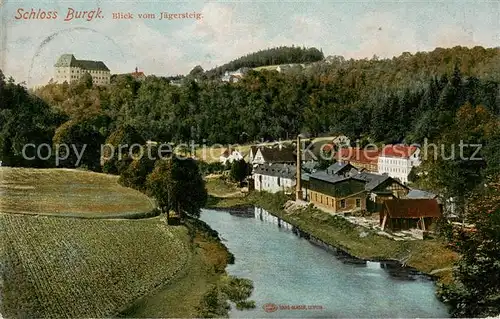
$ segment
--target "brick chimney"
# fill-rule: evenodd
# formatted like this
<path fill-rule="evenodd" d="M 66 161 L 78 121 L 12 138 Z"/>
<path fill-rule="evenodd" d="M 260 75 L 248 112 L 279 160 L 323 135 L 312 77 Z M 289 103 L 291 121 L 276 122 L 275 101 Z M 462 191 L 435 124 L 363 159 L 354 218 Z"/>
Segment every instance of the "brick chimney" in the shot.
<path fill-rule="evenodd" d="M 296 144 L 297 150 L 296 152 L 297 154 L 296 177 L 296 201 L 301 200 L 303 200 L 303 197 L 301 183 L 301 163 L 302 157 L 301 150 L 300 135 L 298 135 L 297 138 L 297 146 Z"/>

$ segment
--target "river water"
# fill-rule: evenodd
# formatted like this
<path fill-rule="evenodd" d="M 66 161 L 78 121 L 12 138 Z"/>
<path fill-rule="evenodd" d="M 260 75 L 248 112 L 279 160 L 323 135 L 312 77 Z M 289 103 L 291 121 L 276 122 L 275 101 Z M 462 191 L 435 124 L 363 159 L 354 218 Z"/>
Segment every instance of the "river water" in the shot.
<path fill-rule="evenodd" d="M 440 318 L 449 317 L 446 307 L 435 296 L 435 285 L 428 278 L 415 272 L 402 269 L 398 265 L 374 262 L 362 262 L 346 257 L 317 245 L 295 234 L 290 225 L 283 223 L 278 227 L 277 218 L 256 207 L 255 210 L 244 216 L 232 214 L 225 211 L 202 210 L 201 218 L 219 233 L 224 243 L 235 256 L 235 264 L 227 266 L 227 272 L 232 275 L 250 279 L 254 282 L 254 291 L 251 297 L 256 303 L 256 309 L 243 311 L 231 310 L 230 318 L 358 318 L 389 317 L 394 318 L 435 317 Z"/>

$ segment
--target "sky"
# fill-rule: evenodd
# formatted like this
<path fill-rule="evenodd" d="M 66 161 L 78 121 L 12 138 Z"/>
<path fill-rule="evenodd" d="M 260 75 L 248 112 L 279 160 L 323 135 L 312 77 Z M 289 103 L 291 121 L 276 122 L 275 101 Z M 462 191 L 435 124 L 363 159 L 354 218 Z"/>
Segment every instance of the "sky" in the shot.
<path fill-rule="evenodd" d="M 209 69 L 258 50 L 285 45 L 296 45 L 322 49 L 325 55 L 341 55 L 348 58 L 394 57 L 404 52 L 431 51 L 437 47 L 469 46 L 500 47 L 500 0 L 480 1 L 436 1 L 432 0 L 392 1 L 325 0 L 321 1 L 188 1 L 74 0 L 44 0 L 32 1 L 0 0 L 0 68 L 6 76 L 12 76 L 18 83 L 23 81 L 29 86 L 45 84 L 53 77 L 55 63 L 60 54 L 71 53 L 78 59 L 103 61 L 113 73 L 133 72 L 136 67 L 147 74 L 164 76 L 188 73 L 196 65 Z M 102 18 L 65 20 L 69 9 L 80 12 L 100 9 Z M 57 19 L 15 19 L 32 10 L 57 13 Z M 163 19 L 161 13 L 200 13 L 200 19 L 193 18 Z M 134 19 L 112 19 L 113 13 L 131 13 Z M 155 13 L 155 19 L 145 19 L 137 16 L 144 13 Z"/>

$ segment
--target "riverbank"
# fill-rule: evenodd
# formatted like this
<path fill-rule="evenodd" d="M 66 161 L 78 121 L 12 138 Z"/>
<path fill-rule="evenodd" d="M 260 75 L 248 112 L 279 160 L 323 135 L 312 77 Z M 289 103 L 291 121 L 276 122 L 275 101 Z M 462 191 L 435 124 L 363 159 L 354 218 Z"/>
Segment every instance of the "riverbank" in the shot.
<path fill-rule="evenodd" d="M 206 295 L 215 288 L 219 288 L 223 284 L 227 277 L 225 270 L 227 265 L 234 262 L 234 257 L 220 241 L 217 234 L 202 222 L 191 220 L 185 224 L 189 231 L 189 240 L 190 244 L 189 261 L 184 269 L 169 283 L 159 287 L 142 298 L 138 299 L 125 310 L 120 313 L 120 317 L 148 318 L 157 317 L 165 317 L 186 318 L 199 317 L 204 313 L 211 311 L 204 301 Z M 220 308 L 219 316 L 226 316 L 228 312 L 224 312 L 223 297 L 221 295 L 220 304 L 214 305 Z"/>
<path fill-rule="evenodd" d="M 219 192 L 213 192 L 210 187 L 217 186 L 216 182 L 210 182 L 206 185 L 210 195 L 208 208 L 217 209 L 239 210 L 255 206 L 262 208 L 292 225 L 332 246 L 336 247 L 355 257 L 366 260 L 375 261 L 391 260 L 402 261 L 408 266 L 437 279 L 439 283 L 447 284 L 452 282 L 452 267 L 458 257 L 456 253 L 447 248 L 445 243 L 439 239 L 430 239 L 421 241 L 395 241 L 378 235 L 371 231 L 354 225 L 342 218 L 331 215 L 315 208 L 309 207 L 291 212 L 286 212 L 282 207 L 288 199 L 286 195 L 254 192 L 246 196 L 228 197 L 221 197 Z M 227 188 L 233 193 L 232 187 Z M 218 189 L 222 189 L 219 184 Z"/>

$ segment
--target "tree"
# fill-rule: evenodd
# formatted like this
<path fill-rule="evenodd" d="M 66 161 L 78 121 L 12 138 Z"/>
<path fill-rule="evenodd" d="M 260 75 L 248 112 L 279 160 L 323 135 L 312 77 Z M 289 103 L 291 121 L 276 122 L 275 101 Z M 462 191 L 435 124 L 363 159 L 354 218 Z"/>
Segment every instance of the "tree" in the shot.
<path fill-rule="evenodd" d="M 135 158 L 121 174 L 119 180 L 121 184 L 127 187 L 131 187 L 143 191 L 148 189 L 147 182 L 147 178 L 149 174 L 151 174 L 155 167 L 156 159 L 155 157 L 150 157 L 149 153 L 153 154 L 153 152 L 147 150 L 142 154 L 135 153 L 134 156 Z M 128 160 L 129 161 L 127 156 L 123 159 L 125 166 Z"/>
<path fill-rule="evenodd" d="M 70 120 L 66 122 L 57 129 L 54 135 L 53 140 L 54 146 L 61 145 L 67 145 L 69 149 L 63 148 L 59 149 L 59 156 L 64 159 L 61 163 L 61 167 L 70 167 L 85 166 L 92 170 L 100 171 L 101 167 L 101 146 L 104 141 L 104 137 L 101 132 L 101 128 L 107 125 L 108 118 L 104 116 L 94 116 L 78 120 Z M 78 157 L 81 154 L 80 162 Z M 69 151 L 69 154 L 63 153 Z"/>
<path fill-rule="evenodd" d="M 112 132 L 106 140 L 104 149 L 103 147 L 104 154 L 102 154 L 104 162 L 103 166 L 103 170 L 105 173 L 116 174 L 120 174 L 118 167 L 124 159 L 124 155 L 129 154 L 131 146 L 135 144 L 138 145 L 144 145 L 146 141 L 133 126 L 125 124 L 120 126 Z"/>
<path fill-rule="evenodd" d="M 499 121 L 493 117 L 483 106 L 474 107 L 467 103 L 459 109 L 455 117 L 454 122 L 440 137 L 436 142 L 437 149 L 427 148 L 423 163 L 419 170 L 426 176 L 422 179 L 422 186 L 442 194 L 447 199 L 452 197 L 457 206 L 459 214 L 465 209 L 468 195 L 479 185 L 484 181 L 484 170 L 488 164 L 481 151 L 477 154 L 475 145 L 488 145 L 492 134 L 498 131 Z"/>
<path fill-rule="evenodd" d="M 250 172 L 250 168 L 248 164 L 244 159 L 239 159 L 241 160 L 236 160 L 232 162 L 230 172 L 230 176 L 232 180 L 239 183 L 240 185 L 249 174 Z"/>
<path fill-rule="evenodd" d="M 90 73 L 86 72 L 82 77 L 80 81 L 82 84 L 83 82 L 84 87 L 88 89 L 91 89 L 93 85 L 93 79 Z"/>
<path fill-rule="evenodd" d="M 190 76 L 197 77 L 203 74 L 204 73 L 204 69 L 199 65 L 196 66 L 191 70 L 189 74 Z"/>
<path fill-rule="evenodd" d="M 452 306 L 451 312 L 454 317 L 476 317 L 497 316 L 500 312 L 500 263 L 498 257 L 500 253 L 500 177 L 494 180 L 472 198 L 470 207 L 467 212 L 467 220 L 476 226 L 472 231 L 459 230 L 454 237 L 455 244 L 461 256 L 454 270 L 455 283 L 448 287 L 445 287 L 441 293 L 441 297 Z"/>
<path fill-rule="evenodd" d="M 171 209 L 175 211 L 183 218 L 187 215 L 195 217 L 199 217 L 201 208 L 205 205 L 208 197 L 204 181 L 199 171 L 197 163 L 192 158 L 181 159 L 174 156 L 170 158 L 159 160 L 155 166 L 154 171 L 148 176 L 147 183 L 147 187 L 150 194 L 155 197 L 163 212 L 169 213 Z"/>

